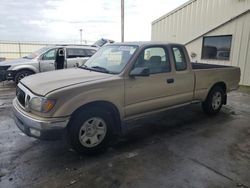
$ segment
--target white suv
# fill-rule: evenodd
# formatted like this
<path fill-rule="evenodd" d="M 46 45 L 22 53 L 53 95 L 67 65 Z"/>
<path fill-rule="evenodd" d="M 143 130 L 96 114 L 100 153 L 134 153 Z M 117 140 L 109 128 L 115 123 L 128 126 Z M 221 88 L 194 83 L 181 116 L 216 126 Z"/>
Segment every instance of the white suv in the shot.
<path fill-rule="evenodd" d="M 0 62 L 0 81 L 8 80 L 12 80 L 17 83 L 23 78 L 32 74 L 60 69 L 76 67 L 80 66 L 86 62 L 88 58 L 92 56 L 97 50 L 97 48 L 89 46 L 75 46 L 64 45 L 60 46 L 51 46 L 42 48 L 37 51 L 30 54 L 22 58 L 17 59 L 8 61 L 4 61 Z"/>

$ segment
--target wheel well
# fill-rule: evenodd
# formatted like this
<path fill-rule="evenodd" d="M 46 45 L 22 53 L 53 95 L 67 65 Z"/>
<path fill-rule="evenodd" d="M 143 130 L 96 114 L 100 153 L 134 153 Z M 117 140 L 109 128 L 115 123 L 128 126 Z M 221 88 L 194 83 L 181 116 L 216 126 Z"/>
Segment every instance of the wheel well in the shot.
<path fill-rule="evenodd" d="M 34 72 L 33 70 L 28 68 L 24 68 L 24 69 L 17 70 L 16 73 L 20 72 L 21 71 L 30 71 L 34 74 L 35 74 L 35 70 Z"/>
<path fill-rule="evenodd" d="M 34 73 L 35 75 L 35 71 L 34 71 L 31 69 L 27 68 L 23 68 L 23 69 L 16 70 L 16 72 L 14 72 L 12 80 L 16 82 L 17 84 L 18 82 L 16 80 L 16 76 L 19 72 L 24 71 L 31 71 L 33 75 Z"/>
<path fill-rule="evenodd" d="M 114 133 L 115 134 L 117 135 L 121 133 L 121 122 L 119 110 L 117 108 L 113 103 L 105 101 L 94 101 L 96 102 L 92 102 L 85 104 L 74 111 L 71 118 L 73 118 L 75 114 L 76 114 L 80 111 L 84 109 L 90 108 L 92 107 L 96 107 L 101 108 L 107 110 L 110 114 L 111 112 L 112 117 L 114 121 L 114 125 L 113 129 Z"/>
<path fill-rule="evenodd" d="M 223 82 L 219 82 L 217 83 L 216 83 L 211 87 L 210 92 L 214 87 L 218 86 L 222 88 L 225 94 L 226 94 L 227 88 L 226 89 L 226 84 Z"/>
<path fill-rule="evenodd" d="M 225 83 L 223 82 L 217 82 L 219 83 L 215 83 L 211 88 L 208 93 L 209 94 L 213 88 L 217 86 L 222 88 L 222 89 L 224 92 L 223 100 L 223 104 L 226 104 L 227 102 L 227 88 Z"/>

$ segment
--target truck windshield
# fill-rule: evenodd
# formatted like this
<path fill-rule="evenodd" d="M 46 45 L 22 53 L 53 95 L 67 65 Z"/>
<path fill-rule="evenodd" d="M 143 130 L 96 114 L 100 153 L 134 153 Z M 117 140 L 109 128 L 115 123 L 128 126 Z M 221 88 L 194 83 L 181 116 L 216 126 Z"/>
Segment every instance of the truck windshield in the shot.
<path fill-rule="evenodd" d="M 107 73 L 116 74 L 120 73 L 126 65 L 135 52 L 137 50 L 138 46 L 132 45 L 109 45 L 103 47 L 92 56 L 81 68 L 94 70 L 95 71 L 103 72 Z"/>
<path fill-rule="evenodd" d="M 24 58 L 29 59 L 33 59 L 39 56 L 51 48 L 45 47 L 43 48 L 42 48 L 36 51 L 29 54 L 28 55 L 23 57 Z"/>

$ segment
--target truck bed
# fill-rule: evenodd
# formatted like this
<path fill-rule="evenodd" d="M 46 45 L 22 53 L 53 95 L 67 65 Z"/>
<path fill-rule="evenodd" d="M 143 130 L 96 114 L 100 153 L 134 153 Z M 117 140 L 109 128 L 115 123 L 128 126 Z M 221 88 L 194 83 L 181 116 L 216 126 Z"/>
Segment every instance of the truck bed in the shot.
<path fill-rule="evenodd" d="M 196 63 L 192 62 L 191 65 L 192 65 L 192 69 L 207 69 L 222 68 L 227 68 L 232 66 L 219 65 L 211 64 L 200 63 Z"/>
<path fill-rule="evenodd" d="M 191 63 L 194 72 L 195 78 L 195 99 L 199 100 L 204 101 L 207 95 L 207 94 L 211 88 L 215 83 L 223 83 L 227 86 L 226 87 L 227 92 L 234 90 L 238 88 L 238 84 L 240 80 L 240 69 L 237 67 L 221 65 L 210 64 L 198 63 Z"/>

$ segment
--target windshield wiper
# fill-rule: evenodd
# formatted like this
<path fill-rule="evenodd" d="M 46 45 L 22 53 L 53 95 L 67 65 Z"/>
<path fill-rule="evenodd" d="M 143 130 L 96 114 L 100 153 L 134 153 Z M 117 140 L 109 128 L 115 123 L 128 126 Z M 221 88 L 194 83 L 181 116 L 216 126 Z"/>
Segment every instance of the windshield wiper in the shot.
<path fill-rule="evenodd" d="M 99 66 L 95 66 L 89 67 L 85 65 L 81 65 L 83 66 L 78 67 L 82 69 L 95 71 L 100 72 L 112 74 L 117 74 L 114 72 L 112 72 L 103 67 Z"/>
<path fill-rule="evenodd" d="M 101 72 L 110 73 L 110 71 L 103 67 L 99 66 L 92 66 L 91 68 L 100 70 Z"/>
<path fill-rule="evenodd" d="M 89 70 L 93 70 L 85 65 L 81 65 L 83 66 L 77 67 L 79 68 Z"/>

